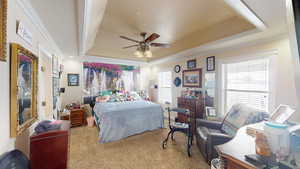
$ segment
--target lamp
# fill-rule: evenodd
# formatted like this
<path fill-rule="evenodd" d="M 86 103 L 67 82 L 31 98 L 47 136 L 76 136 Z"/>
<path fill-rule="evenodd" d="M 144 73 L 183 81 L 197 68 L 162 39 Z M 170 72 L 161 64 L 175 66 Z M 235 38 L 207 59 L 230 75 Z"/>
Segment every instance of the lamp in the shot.
<path fill-rule="evenodd" d="M 148 51 L 145 51 L 144 54 L 145 57 L 150 58 L 152 57 L 152 53 L 149 49 Z"/>
<path fill-rule="evenodd" d="M 143 53 L 140 51 L 138 50 L 134 52 L 134 55 L 139 58 L 142 58 L 143 57 Z"/>
<path fill-rule="evenodd" d="M 134 53 L 135 56 L 139 58 L 145 57 L 147 58 L 151 58 L 152 56 L 152 52 L 150 51 L 150 47 L 148 46 L 140 47 L 142 46 L 138 47 L 136 51 Z"/>

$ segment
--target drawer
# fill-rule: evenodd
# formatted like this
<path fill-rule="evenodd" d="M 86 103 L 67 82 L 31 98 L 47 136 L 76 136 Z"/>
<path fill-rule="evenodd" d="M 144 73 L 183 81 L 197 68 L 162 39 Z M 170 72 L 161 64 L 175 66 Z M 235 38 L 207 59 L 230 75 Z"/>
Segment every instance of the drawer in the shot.
<path fill-rule="evenodd" d="M 70 116 L 68 115 L 64 115 L 66 116 L 61 116 L 61 120 L 70 120 Z"/>
<path fill-rule="evenodd" d="M 74 113 L 72 111 L 71 118 L 71 119 L 76 118 L 83 118 L 83 113 L 82 112 L 76 113 L 78 112 Z"/>

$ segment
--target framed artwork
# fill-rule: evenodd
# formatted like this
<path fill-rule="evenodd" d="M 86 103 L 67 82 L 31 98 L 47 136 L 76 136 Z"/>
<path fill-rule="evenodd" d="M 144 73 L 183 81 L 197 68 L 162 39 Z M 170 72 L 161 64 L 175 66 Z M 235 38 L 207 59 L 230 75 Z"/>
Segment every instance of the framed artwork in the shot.
<path fill-rule="evenodd" d="M 183 73 L 182 77 L 183 81 L 183 87 L 188 87 L 201 88 L 202 86 L 202 69 L 195 69 L 191 70 L 184 70 Z"/>
<path fill-rule="evenodd" d="M 10 73 L 10 85 L 11 83 L 10 90 L 10 132 L 11 137 L 15 137 L 23 132 L 34 123 L 37 118 L 37 94 L 38 72 L 38 58 L 32 53 L 18 44 L 13 43 L 11 46 L 11 57 L 10 62 L 11 66 Z"/>
<path fill-rule="evenodd" d="M 187 63 L 187 68 L 190 69 L 195 69 L 197 67 L 196 60 L 197 59 L 192 59 L 194 60 L 188 60 Z"/>
<path fill-rule="evenodd" d="M 174 72 L 177 73 L 179 73 L 181 70 L 181 66 L 180 65 L 176 65 L 174 68 Z"/>
<path fill-rule="evenodd" d="M 206 58 L 207 71 L 215 71 L 215 56 L 211 56 L 209 57 Z"/>
<path fill-rule="evenodd" d="M 216 109 L 213 107 L 207 107 L 209 106 L 205 107 L 206 111 L 206 117 L 216 117 L 217 116 Z"/>
<path fill-rule="evenodd" d="M 67 77 L 68 75 L 67 79 L 68 77 L 68 86 L 79 86 L 79 74 L 68 74 Z"/>
<path fill-rule="evenodd" d="M 6 61 L 6 40 L 7 32 L 6 28 L 7 24 L 7 0 L 0 0 L 0 61 Z"/>

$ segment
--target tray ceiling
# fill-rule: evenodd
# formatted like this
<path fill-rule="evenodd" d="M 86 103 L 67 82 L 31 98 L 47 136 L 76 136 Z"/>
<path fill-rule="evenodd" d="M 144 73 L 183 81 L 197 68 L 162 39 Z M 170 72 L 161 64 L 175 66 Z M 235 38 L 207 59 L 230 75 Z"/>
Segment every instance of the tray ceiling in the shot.
<path fill-rule="evenodd" d="M 247 31 L 256 28 L 246 20 L 240 16 L 222 0 L 191 0 L 187 1 L 179 0 L 153 0 L 149 1 L 133 0 L 108 0 L 103 19 L 97 34 L 93 47 L 88 51 L 88 55 L 115 58 L 135 60 L 146 60 L 143 58 L 136 58 L 133 54 L 136 48 L 126 49 L 121 48 L 135 43 L 118 38 L 121 34 L 141 41 L 140 32 L 146 32 L 150 34 L 154 32 L 162 36 L 154 42 L 168 43 L 172 44 L 171 48 L 166 49 L 158 48 L 152 48 L 153 54 L 153 60 L 165 57 L 179 52 L 188 49 L 207 43 Z"/>

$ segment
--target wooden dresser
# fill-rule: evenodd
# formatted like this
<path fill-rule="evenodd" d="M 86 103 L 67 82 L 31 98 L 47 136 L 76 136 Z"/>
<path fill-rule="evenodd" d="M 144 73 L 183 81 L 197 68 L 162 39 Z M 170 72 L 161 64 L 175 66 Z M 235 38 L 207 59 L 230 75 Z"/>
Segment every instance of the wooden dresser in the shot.
<path fill-rule="evenodd" d="M 195 135 L 196 127 L 196 118 L 200 118 L 203 119 L 204 117 L 204 99 L 192 99 L 188 98 L 178 97 L 177 100 L 178 107 L 181 108 L 189 109 L 191 113 L 191 118 L 192 130 Z M 202 96 L 199 97 L 202 98 Z"/>
<path fill-rule="evenodd" d="M 86 120 L 84 119 L 86 119 L 85 114 L 85 110 L 83 109 L 74 109 L 70 110 L 70 115 L 67 115 L 61 116 L 61 120 L 70 120 L 71 124 L 71 127 L 76 127 L 80 126 L 85 125 Z"/>
<path fill-rule="evenodd" d="M 70 122 L 68 121 L 62 121 L 61 127 L 59 130 L 55 130 L 39 134 L 33 134 L 30 138 L 30 155 L 31 169 L 67 169 L 68 167 L 69 152 L 70 134 Z"/>

